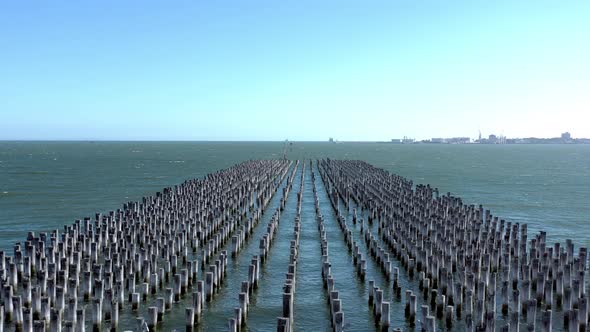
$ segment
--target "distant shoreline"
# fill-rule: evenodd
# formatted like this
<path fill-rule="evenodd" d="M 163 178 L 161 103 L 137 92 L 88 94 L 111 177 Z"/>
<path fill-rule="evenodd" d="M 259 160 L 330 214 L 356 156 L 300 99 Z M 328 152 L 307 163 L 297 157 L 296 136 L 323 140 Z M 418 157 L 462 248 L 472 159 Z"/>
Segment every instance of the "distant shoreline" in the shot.
<path fill-rule="evenodd" d="M 375 142 L 378 143 L 383 143 L 395 145 L 590 145 L 590 138 L 588 141 L 580 142 L 517 142 L 511 143 L 513 142 L 501 143 L 479 143 L 475 142 L 465 143 L 444 143 L 424 142 L 402 143 L 383 141 Z"/>
<path fill-rule="evenodd" d="M 257 141 L 241 140 L 8 140 L 0 139 L 0 143 L 85 143 L 89 144 L 100 143 L 283 143 L 286 141 L 280 140 L 261 140 Z M 288 141 L 291 143 L 313 143 L 332 144 L 336 145 L 344 143 L 352 144 L 356 143 L 365 144 L 375 144 L 408 145 L 590 145 L 590 139 L 585 138 L 570 142 L 517 142 L 495 143 L 480 143 L 476 142 L 462 143 L 447 143 L 423 141 L 410 142 L 406 143 L 386 141 L 339 141 L 335 142 L 321 141 Z"/>

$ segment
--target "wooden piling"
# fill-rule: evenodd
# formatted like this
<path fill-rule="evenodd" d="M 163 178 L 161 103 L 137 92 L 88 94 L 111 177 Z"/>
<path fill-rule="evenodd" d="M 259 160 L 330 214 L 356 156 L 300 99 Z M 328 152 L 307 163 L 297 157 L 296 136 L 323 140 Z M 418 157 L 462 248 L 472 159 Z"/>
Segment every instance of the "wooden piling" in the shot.
<path fill-rule="evenodd" d="M 195 312 L 194 308 L 190 307 L 186 308 L 185 309 L 185 327 L 186 331 L 192 331 L 195 324 Z"/>

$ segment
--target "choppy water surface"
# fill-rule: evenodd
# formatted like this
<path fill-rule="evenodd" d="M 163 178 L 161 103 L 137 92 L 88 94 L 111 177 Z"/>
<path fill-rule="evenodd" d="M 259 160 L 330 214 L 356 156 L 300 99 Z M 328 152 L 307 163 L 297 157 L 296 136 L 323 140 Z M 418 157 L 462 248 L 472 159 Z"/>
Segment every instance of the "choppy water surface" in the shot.
<path fill-rule="evenodd" d="M 0 249 L 11 252 L 15 242 L 24 240 L 28 231 L 40 232 L 60 228 L 76 219 L 119 208 L 123 202 L 135 200 L 190 178 L 196 178 L 248 159 L 281 158 L 284 143 L 103 142 L 0 142 Z M 577 247 L 590 245 L 590 203 L 590 146 L 556 145 L 491 146 L 481 145 L 400 145 L 370 143 L 295 143 L 288 149 L 288 159 L 318 158 L 359 159 L 411 179 L 416 183 L 427 183 L 461 197 L 468 203 L 480 203 L 497 215 L 511 221 L 529 224 L 529 234 L 546 229 L 549 243 L 572 238 Z M 306 197 L 302 211 L 301 258 L 303 262 L 297 274 L 298 285 L 295 303 L 296 330 L 327 329 L 327 309 L 316 309 L 327 300 L 321 286 L 319 238 L 312 201 L 310 175 L 304 177 Z M 341 296 L 349 330 L 365 330 L 373 328 L 370 315 L 366 309 L 367 285 L 357 280 L 341 235 L 320 181 L 318 188 L 330 241 L 331 259 L 339 290 L 346 290 Z M 256 294 L 251 330 L 273 330 L 279 313 L 281 288 L 288 265 L 288 247 L 281 244 L 280 235 L 271 252 L 272 260 L 264 267 L 263 288 Z M 214 301 L 205 311 L 205 330 L 223 330 L 238 297 L 234 294 L 224 295 L 222 289 L 219 301 Z M 403 304 L 392 306 L 392 327 L 406 327 L 403 317 Z M 248 261 L 258 247 L 253 243 L 251 249 L 246 248 L 231 268 L 244 275 L 240 260 Z M 378 283 L 381 277 L 377 267 L 369 262 L 368 271 Z M 283 219 L 291 223 L 295 213 L 286 209 Z M 183 313 L 175 318 L 179 328 L 183 328 Z M 291 228 L 283 223 L 279 231 L 289 232 Z M 300 179 L 298 173 L 294 189 L 298 187 Z M 229 281 L 227 291 L 236 287 Z M 294 205 L 294 197 L 289 197 L 290 204 Z M 173 321 L 166 328 L 176 327 Z"/>

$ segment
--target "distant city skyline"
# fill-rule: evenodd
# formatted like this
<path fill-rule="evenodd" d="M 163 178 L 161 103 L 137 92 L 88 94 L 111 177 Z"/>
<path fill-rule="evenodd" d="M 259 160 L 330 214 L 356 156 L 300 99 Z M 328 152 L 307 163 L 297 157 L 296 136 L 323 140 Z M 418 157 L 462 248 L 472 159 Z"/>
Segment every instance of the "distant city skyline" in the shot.
<path fill-rule="evenodd" d="M 485 134 L 480 132 L 478 132 L 477 136 L 458 136 L 458 135 L 446 137 L 430 137 L 430 139 L 444 139 L 461 138 L 463 139 L 468 138 L 472 140 L 489 139 L 501 138 L 506 139 L 515 139 L 532 138 L 547 139 L 556 138 L 579 139 L 585 139 L 590 137 L 575 136 L 570 131 L 564 131 L 557 135 L 544 137 L 540 136 L 518 136 L 518 135 L 510 137 L 502 134 L 493 133 L 489 133 Z M 408 136 L 404 136 L 404 138 L 415 139 L 412 137 Z"/>
<path fill-rule="evenodd" d="M 416 140 L 405 136 L 403 139 L 392 139 L 391 143 L 422 143 L 445 144 L 467 144 L 471 143 L 488 144 L 590 144 L 590 138 L 584 137 L 573 137 L 570 132 L 562 132 L 559 136 L 553 137 L 508 137 L 501 135 L 490 134 L 486 136 L 484 136 L 479 133 L 477 138 L 465 137 L 441 137 L 422 140 Z"/>
<path fill-rule="evenodd" d="M 585 42 L 590 34 L 590 1 L 583 0 L 556 2 L 542 0 L 480 2 L 462 1 L 318 1 L 190 2 L 175 5 L 159 2 L 122 2 L 109 0 L 98 2 L 0 2 L 0 140 L 202 140 L 327 141 L 329 136 L 342 141 L 383 141 L 405 136 L 421 140 L 436 137 L 477 137 L 477 132 L 513 137 L 557 137 L 567 130 L 575 137 L 590 137 L 590 44 Z"/>

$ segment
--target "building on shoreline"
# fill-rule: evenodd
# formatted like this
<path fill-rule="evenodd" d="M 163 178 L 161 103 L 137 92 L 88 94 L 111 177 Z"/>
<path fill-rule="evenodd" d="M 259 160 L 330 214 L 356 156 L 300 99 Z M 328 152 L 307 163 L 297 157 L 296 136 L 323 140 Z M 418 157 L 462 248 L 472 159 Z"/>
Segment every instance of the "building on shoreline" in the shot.
<path fill-rule="evenodd" d="M 441 144 L 467 144 L 471 143 L 471 139 L 468 137 L 453 137 L 451 138 L 433 138 L 429 140 L 431 141 L 427 141 L 424 143 Z"/>
<path fill-rule="evenodd" d="M 529 137 L 525 138 L 508 138 L 503 135 L 499 135 L 491 134 L 486 138 L 482 138 L 481 133 L 479 135 L 479 139 L 473 141 L 473 143 L 480 144 L 590 144 L 590 138 L 572 138 L 571 133 L 569 132 L 565 132 L 560 135 L 560 137 L 546 138 Z M 439 141 L 433 142 L 431 143 L 445 143 Z M 436 139 L 439 140 L 445 140 L 443 139 Z"/>
<path fill-rule="evenodd" d="M 415 139 L 405 136 L 401 139 L 391 139 L 390 143 L 397 144 L 412 144 L 417 143 Z"/>
<path fill-rule="evenodd" d="M 440 137 L 417 141 L 417 140 L 410 138 L 406 136 L 402 139 L 391 139 L 391 143 L 396 144 L 413 144 L 417 143 L 424 144 L 590 144 L 590 138 L 572 138 L 571 133 L 569 132 L 563 132 L 560 137 L 548 138 L 539 138 L 535 137 L 519 138 L 508 138 L 503 135 L 490 134 L 487 138 L 482 138 L 481 133 L 479 134 L 479 138 L 472 141 L 470 137 L 460 137 L 442 138 Z"/>
<path fill-rule="evenodd" d="M 475 141 L 475 143 L 484 144 L 507 144 L 507 138 L 503 135 L 498 136 L 494 134 L 490 134 L 487 138 L 482 138 L 480 137 L 479 139 Z"/>

